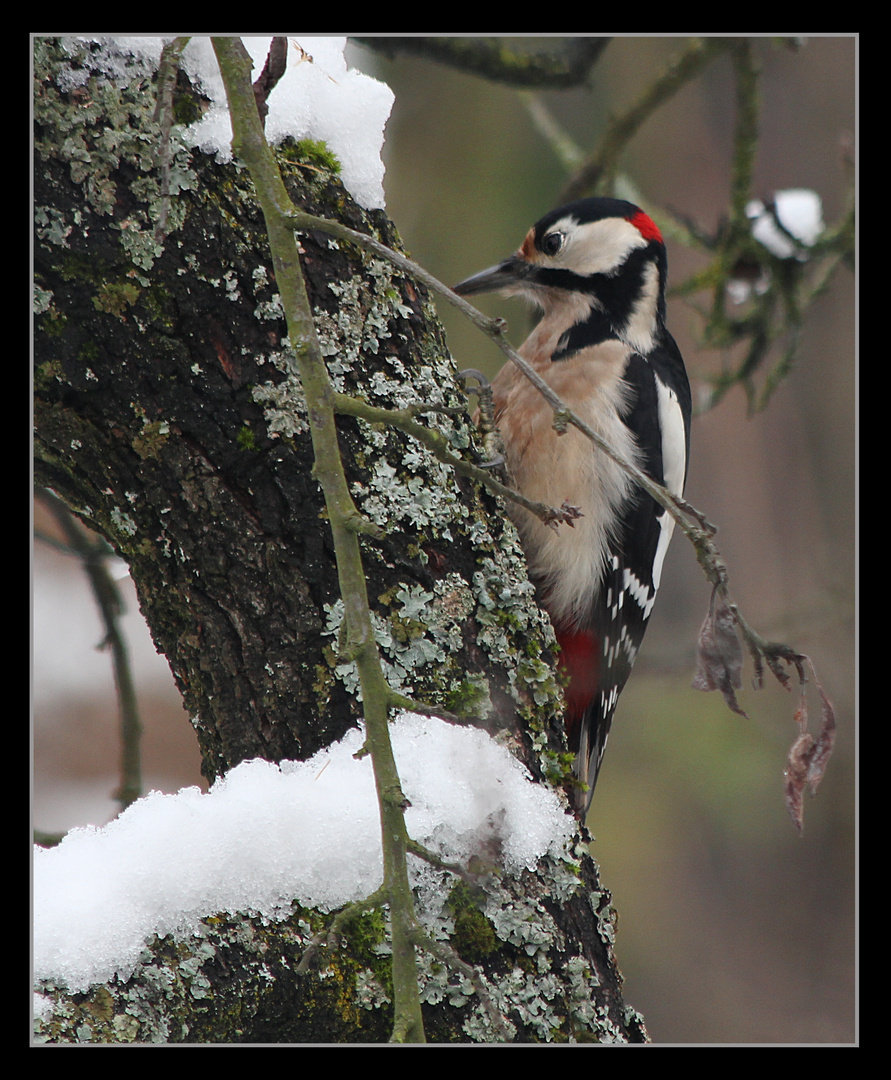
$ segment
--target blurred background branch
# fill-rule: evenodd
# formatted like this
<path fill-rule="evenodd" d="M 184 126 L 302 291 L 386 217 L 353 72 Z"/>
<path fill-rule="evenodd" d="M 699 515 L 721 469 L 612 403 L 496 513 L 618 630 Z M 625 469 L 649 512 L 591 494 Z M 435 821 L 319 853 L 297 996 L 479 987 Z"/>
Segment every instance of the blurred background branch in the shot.
<path fill-rule="evenodd" d="M 535 44 L 542 39 L 481 38 L 465 37 L 356 37 L 355 41 L 391 59 L 401 56 L 413 56 L 448 65 L 463 72 L 519 88 L 542 88 L 557 89 L 573 87 L 583 83 L 611 39 L 607 37 L 578 37 L 547 39 L 547 47 L 536 49 Z"/>
<path fill-rule="evenodd" d="M 61 541 L 44 532 L 35 529 L 35 538 L 59 551 L 77 557 L 88 580 L 105 629 L 105 635 L 96 648 L 110 650 L 118 704 L 120 744 L 120 783 L 113 796 L 123 810 L 142 795 L 141 744 L 142 726 L 127 644 L 119 621 L 125 610 L 123 599 L 108 564 L 118 558 L 105 539 L 89 532 L 76 520 L 67 507 L 53 492 L 37 486 L 34 496 L 51 514 L 63 537 Z"/>

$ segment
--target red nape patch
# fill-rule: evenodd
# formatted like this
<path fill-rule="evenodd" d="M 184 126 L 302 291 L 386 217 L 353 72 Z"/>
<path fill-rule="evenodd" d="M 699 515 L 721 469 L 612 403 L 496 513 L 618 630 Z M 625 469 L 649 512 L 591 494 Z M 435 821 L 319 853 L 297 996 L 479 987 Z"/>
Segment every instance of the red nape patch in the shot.
<path fill-rule="evenodd" d="M 658 227 L 648 215 L 642 211 L 638 211 L 628 219 L 638 230 L 645 239 L 649 241 L 655 240 L 660 243 L 664 243 L 661 233 Z"/>
<path fill-rule="evenodd" d="M 600 644 L 598 638 L 589 631 L 557 631 L 556 636 L 561 649 L 560 662 L 568 676 L 568 684 L 564 690 L 567 708 L 567 735 L 571 748 L 577 748 L 580 723 L 585 711 L 595 698 L 598 691 L 599 679 Z"/>

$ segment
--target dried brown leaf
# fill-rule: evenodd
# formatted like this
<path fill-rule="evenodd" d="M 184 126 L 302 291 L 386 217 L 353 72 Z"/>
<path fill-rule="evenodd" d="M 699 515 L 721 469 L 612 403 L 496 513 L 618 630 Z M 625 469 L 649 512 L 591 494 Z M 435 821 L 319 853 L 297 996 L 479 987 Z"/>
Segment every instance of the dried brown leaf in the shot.
<path fill-rule="evenodd" d="M 786 806 L 800 836 L 803 831 L 803 794 L 806 786 L 811 795 L 815 795 L 834 747 L 836 728 L 835 708 L 817 679 L 813 664 L 807 657 L 802 657 L 810 665 L 821 700 L 821 731 L 815 740 L 808 730 L 808 717 L 804 670 L 802 665 L 798 666 L 801 689 L 801 702 L 794 718 L 800 733 L 790 748 L 784 775 Z"/>
<path fill-rule="evenodd" d="M 712 595 L 709 611 L 701 627 L 698 643 L 698 666 L 692 681 L 692 688 L 705 691 L 720 690 L 729 709 L 743 716 L 747 716 L 739 704 L 734 691 L 741 686 L 743 655 L 737 632 L 735 615 L 724 597 L 715 590 Z"/>
<path fill-rule="evenodd" d="M 810 764 L 814 746 L 813 737 L 806 731 L 797 737 L 790 748 L 784 774 L 786 807 L 800 836 L 803 831 L 803 793 L 807 783 Z"/>
<path fill-rule="evenodd" d="M 793 681 L 786 666 L 793 667 L 798 677 L 800 696 L 795 716 L 798 733 L 788 753 L 784 776 L 784 790 L 787 809 L 800 836 L 803 831 L 803 803 L 805 788 L 814 796 L 822 779 L 833 750 L 836 734 L 836 719 L 834 706 L 817 679 L 813 663 L 809 658 L 780 643 L 764 641 L 737 617 L 736 610 L 716 586 L 713 590 L 708 614 L 701 627 L 698 644 L 698 665 L 692 683 L 693 688 L 706 691 L 720 690 L 729 709 L 746 717 L 733 692 L 741 686 L 743 653 L 738 634 L 740 628 L 752 653 L 755 671 L 755 688 L 762 688 L 765 664 L 786 690 L 792 689 Z M 806 666 L 811 669 L 821 702 L 821 730 L 815 738 L 809 731 Z"/>
<path fill-rule="evenodd" d="M 820 782 L 824 775 L 826 766 L 834 748 L 836 732 L 836 719 L 834 707 L 817 679 L 814 671 L 814 676 L 821 700 L 821 731 L 815 743 L 809 765 L 807 781 L 811 795 L 815 795 Z"/>

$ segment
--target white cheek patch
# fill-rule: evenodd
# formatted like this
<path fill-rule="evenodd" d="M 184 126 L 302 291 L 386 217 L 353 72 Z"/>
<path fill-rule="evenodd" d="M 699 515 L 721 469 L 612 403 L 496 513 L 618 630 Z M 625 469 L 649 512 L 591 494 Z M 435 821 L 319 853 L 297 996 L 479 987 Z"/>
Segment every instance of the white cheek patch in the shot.
<path fill-rule="evenodd" d="M 596 273 L 610 274 L 623 265 L 632 251 L 646 246 L 648 242 L 631 222 L 621 218 L 612 218 L 581 224 L 569 214 L 555 223 L 548 232 L 561 232 L 566 237 L 563 246 L 555 257 L 547 257 L 537 251 L 533 261 L 540 265 L 558 269 L 565 269 L 584 277 Z"/>

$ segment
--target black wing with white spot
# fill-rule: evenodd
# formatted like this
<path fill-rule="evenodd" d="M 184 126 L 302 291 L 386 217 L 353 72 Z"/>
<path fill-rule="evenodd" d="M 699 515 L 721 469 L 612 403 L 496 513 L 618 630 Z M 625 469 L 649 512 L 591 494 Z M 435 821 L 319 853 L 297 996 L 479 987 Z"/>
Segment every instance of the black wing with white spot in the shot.
<path fill-rule="evenodd" d="M 598 694 L 582 721 L 579 759 L 587 764 L 588 803 L 593 791 L 616 704 L 637 656 L 659 587 L 662 567 L 674 523 L 668 512 L 637 486 L 625 508 L 620 529 L 610 544 L 609 559 L 599 592 L 593 628 L 600 641 L 601 653 Z M 690 393 L 680 355 L 673 340 L 669 339 L 646 357 L 632 353 L 624 376 L 632 391 L 624 423 L 632 430 L 642 454 L 642 468 L 655 480 L 681 495 L 685 484 L 689 449 Z"/>

